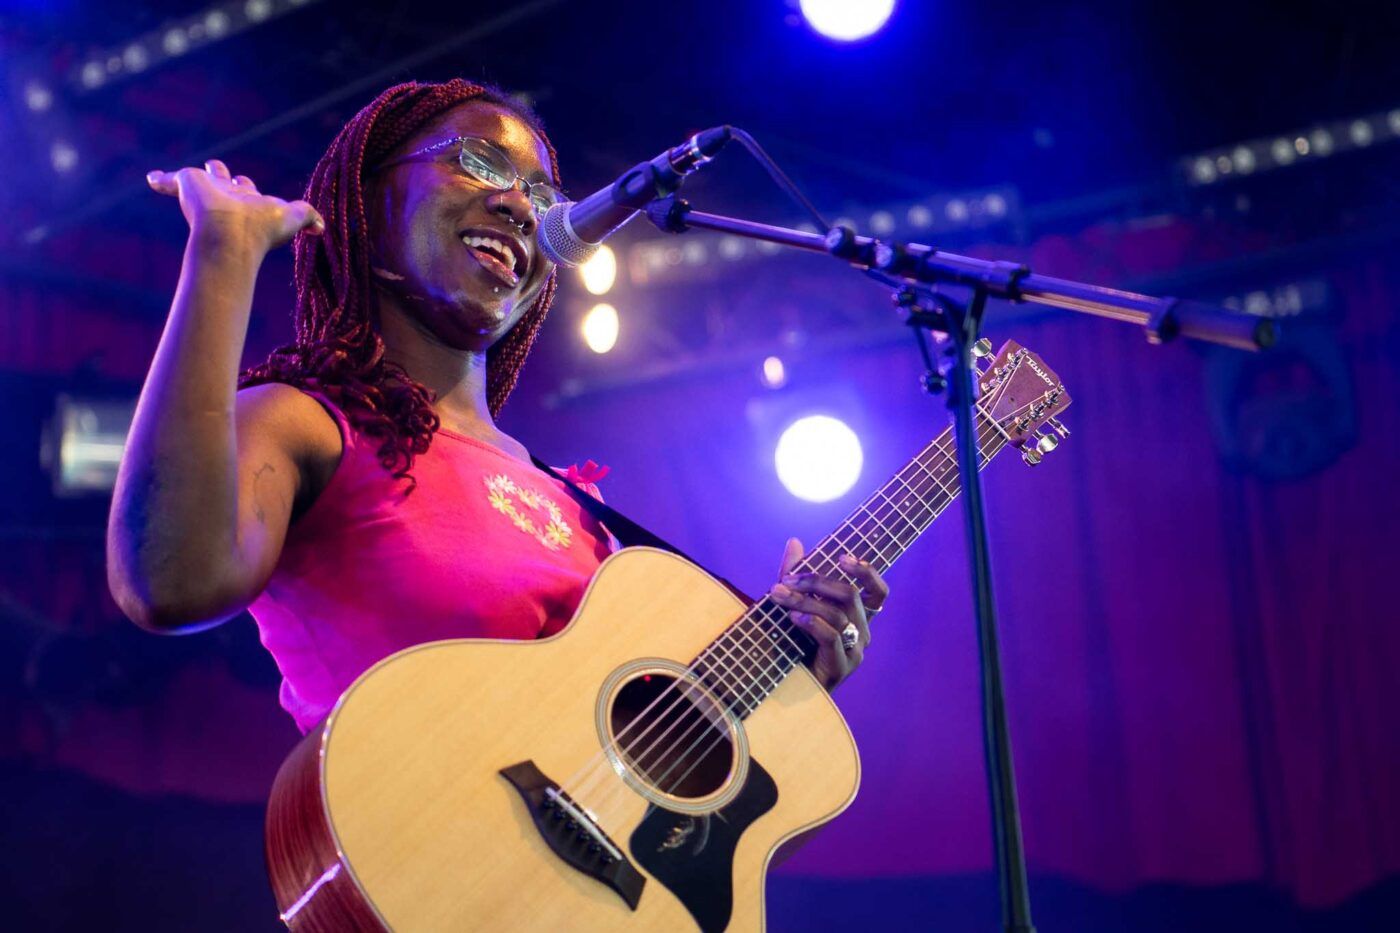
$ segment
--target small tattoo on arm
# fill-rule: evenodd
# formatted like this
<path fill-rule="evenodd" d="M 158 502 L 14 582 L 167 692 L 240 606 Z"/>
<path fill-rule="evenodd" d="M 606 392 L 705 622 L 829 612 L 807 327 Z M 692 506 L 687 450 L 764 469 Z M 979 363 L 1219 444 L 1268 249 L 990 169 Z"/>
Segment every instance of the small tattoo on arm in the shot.
<path fill-rule="evenodd" d="M 276 473 L 275 467 L 266 462 L 255 471 L 253 479 L 253 496 L 255 516 L 260 524 L 266 525 L 266 514 L 261 499 L 258 487 L 265 473 Z"/>

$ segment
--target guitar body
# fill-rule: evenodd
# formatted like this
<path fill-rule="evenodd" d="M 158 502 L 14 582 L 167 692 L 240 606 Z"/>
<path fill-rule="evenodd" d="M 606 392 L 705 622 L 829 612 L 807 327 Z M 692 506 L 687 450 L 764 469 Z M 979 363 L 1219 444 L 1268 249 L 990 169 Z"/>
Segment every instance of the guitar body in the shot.
<path fill-rule="evenodd" d="M 705 572 L 671 553 L 630 547 L 603 562 L 568 629 L 537 642 L 462 640 L 419 645 L 380 662 L 352 685 L 323 724 L 306 736 L 278 773 L 268 811 L 267 851 L 273 887 L 285 922 L 293 930 L 615 930 L 631 925 L 652 930 L 756 930 L 764 925 L 764 875 L 778 845 L 833 818 L 852 801 L 859 781 L 859 757 L 846 723 L 821 687 L 800 664 L 743 722 L 711 712 L 715 737 L 730 736 L 681 789 L 644 781 L 649 796 L 624 780 L 603 746 L 625 744 L 629 719 L 648 703 L 668 703 L 684 691 L 667 671 L 683 669 L 747 608 Z M 588 837 L 560 842 L 552 827 L 569 821 L 531 807 L 531 775 L 556 783 L 625 856 L 601 876 L 566 860 L 589 857 Z M 678 684 L 659 698 L 661 684 Z"/>

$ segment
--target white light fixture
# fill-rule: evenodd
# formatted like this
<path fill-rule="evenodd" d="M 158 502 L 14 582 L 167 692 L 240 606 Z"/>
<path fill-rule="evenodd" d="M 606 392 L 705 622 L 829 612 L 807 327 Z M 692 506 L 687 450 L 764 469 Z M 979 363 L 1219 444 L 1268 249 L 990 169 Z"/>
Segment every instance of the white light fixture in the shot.
<path fill-rule="evenodd" d="M 781 483 L 796 497 L 813 502 L 826 502 L 838 498 L 849 490 L 859 478 L 863 462 L 863 452 L 858 438 L 852 429 L 837 418 L 827 415 L 810 415 L 798 419 L 781 433 L 774 455 L 775 467 Z"/>
<path fill-rule="evenodd" d="M 122 59 L 126 69 L 132 72 L 139 72 L 145 69 L 149 63 L 149 55 L 145 47 L 136 42 L 127 47 L 123 53 Z"/>
<path fill-rule="evenodd" d="M 203 24 L 206 33 L 212 38 L 219 38 L 227 32 L 229 25 L 229 17 L 221 10 L 216 9 L 210 11 L 205 15 Z"/>
<path fill-rule="evenodd" d="M 271 0 L 247 0 L 244 7 L 244 13 L 246 18 L 251 22 L 260 22 L 265 19 L 271 14 L 272 8 Z"/>
<path fill-rule="evenodd" d="M 189 37 L 183 29 L 173 28 L 166 31 L 162 38 L 162 47 L 168 55 L 177 56 L 188 50 L 189 46 Z"/>
<path fill-rule="evenodd" d="M 53 95 L 47 86 L 36 81 L 31 81 L 24 87 L 24 97 L 25 103 L 29 110 L 36 113 L 45 112 L 53 105 Z"/>
<path fill-rule="evenodd" d="M 78 153 L 75 147 L 66 141 L 57 139 L 52 145 L 50 151 L 51 163 L 54 170 L 60 173 L 66 173 L 74 169 L 78 161 Z"/>
<path fill-rule="evenodd" d="M 603 295 L 611 289 L 615 281 L 617 272 L 617 262 L 615 253 L 608 245 L 601 245 L 589 260 L 578 268 L 584 286 L 588 292 L 594 295 Z"/>
<path fill-rule="evenodd" d="M 769 388 L 774 389 L 780 388 L 786 384 L 787 378 L 785 366 L 781 358 L 774 356 L 767 356 L 762 363 L 761 378 L 764 385 Z"/>
<path fill-rule="evenodd" d="M 598 354 L 604 354 L 612 350 L 616 344 L 620 329 L 619 317 L 617 311 L 611 304 L 598 303 L 585 316 L 581 326 L 581 333 L 589 349 Z"/>
<path fill-rule="evenodd" d="M 98 61 L 88 61 L 82 68 L 80 74 L 80 80 L 84 87 L 91 89 L 99 86 L 106 80 L 106 69 L 103 63 Z"/>
<path fill-rule="evenodd" d="M 822 35 L 840 41 L 854 41 L 868 37 L 883 27 L 893 12 L 895 0 L 800 0 L 799 5 L 801 12 L 813 29 Z"/>

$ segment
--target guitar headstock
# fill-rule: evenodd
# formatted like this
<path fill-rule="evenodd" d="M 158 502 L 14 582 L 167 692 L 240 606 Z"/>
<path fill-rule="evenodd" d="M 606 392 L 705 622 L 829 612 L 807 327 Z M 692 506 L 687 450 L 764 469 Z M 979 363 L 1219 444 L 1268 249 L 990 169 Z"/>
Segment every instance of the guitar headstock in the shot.
<path fill-rule="evenodd" d="M 978 406 L 987 418 L 996 424 L 1009 443 L 1020 448 L 1024 462 L 1034 466 L 1070 432 L 1056 417 L 1072 400 L 1058 377 L 1037 355 L 1013 341 L 1007 341 L 988 363 L 990 344 L 979 341 L 983 366 L 977 374 L 979 395 Z"/>

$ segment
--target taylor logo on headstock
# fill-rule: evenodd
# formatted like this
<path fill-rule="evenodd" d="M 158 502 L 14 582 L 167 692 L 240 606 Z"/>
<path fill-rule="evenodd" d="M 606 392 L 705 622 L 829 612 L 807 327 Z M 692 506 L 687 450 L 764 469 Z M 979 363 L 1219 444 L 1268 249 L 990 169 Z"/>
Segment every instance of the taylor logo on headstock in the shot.
<path fill-rule="evenodd" d="M 1021 448 L 1023 461 L 1035 466 L 1071 432 L 1055 417 L 1069 405 L 1071 399 L 1058 377 L 1037 355 L 1013 341 L 1007 341 L 993 359 L 987 360 L 989 344 L 984 344 L 979 357 L 982 367 L 979 372 L 980 397 L 977 408 L 1008 443 Z"/>

